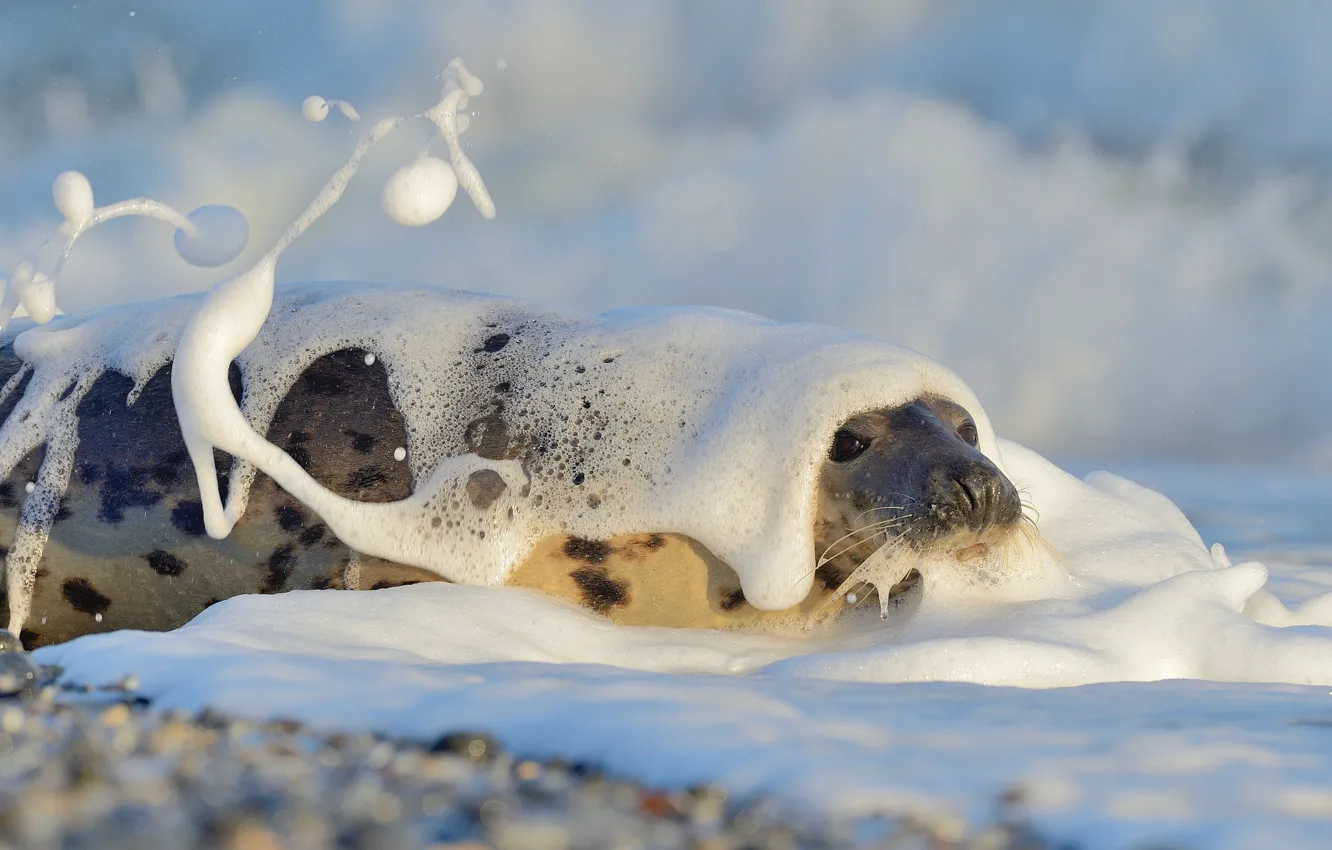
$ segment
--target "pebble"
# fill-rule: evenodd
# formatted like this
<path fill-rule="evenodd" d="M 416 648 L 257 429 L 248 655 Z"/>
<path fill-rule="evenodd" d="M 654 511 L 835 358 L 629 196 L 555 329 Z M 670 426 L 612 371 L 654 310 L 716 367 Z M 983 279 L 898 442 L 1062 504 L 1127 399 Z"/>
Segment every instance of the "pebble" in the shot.
<path fill-rule="evenodd" d="M 1039 850 L 1056 847 L 1012 814 L 1010 803 L 999 801 L 1000 821 L 959 835 L 956 820 L 938 824 L 906 816 L 845 821 L 804 814 L 788 800 L 737 797 L 720 785 L 657 789 L 584 763 L 514 757 L 490 734 L 462 730 L 423 744 L 360 733 L 323 733 L 286 719 L 257 722 L 210 711 L 197 714 L 157 710 L 124 685 L 92 690 L 58 686 L 56 668 L 38 668 L 23 651 L 0 652 L 0 657 L 38 671 L 23 695 L 0 698 L 0 848 L 219 848 L 223 850 L 468 848 L 579 850 L 583 848 L 752 848 L 931 847 L 940 850 Z"/>

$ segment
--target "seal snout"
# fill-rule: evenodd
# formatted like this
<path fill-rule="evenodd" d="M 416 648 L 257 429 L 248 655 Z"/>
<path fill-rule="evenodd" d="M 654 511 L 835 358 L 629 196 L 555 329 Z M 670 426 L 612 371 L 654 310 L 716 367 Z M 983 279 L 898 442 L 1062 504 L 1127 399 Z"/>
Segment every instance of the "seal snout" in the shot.
<path fill-rule="evenodd" d="M 932 541 L 966 531 L 979 537 L 989 531 L 1013 527 L 1021 519 L 1021 503 L 1016 489 L 1003 473 L 982 455 L 973 450 L 975 457 L 955 457 L 933 466 L 925 497 L 928 510 L 920 521 L 909 525 L 904 536 L 913 541 Z"/>

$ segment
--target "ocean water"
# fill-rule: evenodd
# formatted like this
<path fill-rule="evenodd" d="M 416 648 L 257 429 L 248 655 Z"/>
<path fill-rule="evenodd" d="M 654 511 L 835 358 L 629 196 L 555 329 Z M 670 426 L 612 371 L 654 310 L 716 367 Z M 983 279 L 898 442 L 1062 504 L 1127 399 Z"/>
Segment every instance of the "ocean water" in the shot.
<path fill-rule="evenodd" d="M 958 604 L 935 631 L 865 638 L 834 663 L 756 639 L 608 634 L 522 596 L 435 588 L 236 600 L 169 638 L 123 633 L 46 651 L 81 682 L 135 673 L 159 704 L 300 717 L 325 726 L 428 736 L 447 728 L 487 727 L 520 752 L 583 757 L 655 783 L 725 780 L 739 792 L 774 792 L 813 808 L 856 814 L 926 809 L 981 822 L 1009 790 L 1043 833 L 1084 846 L 1321 847 L 1332 826 L 1332 707 L 1323 608 L 1304 625 L 1259 626 L 1244 604 L 1260 584 L 1292 611 L 1332 590 L 1332 388 L 1327 380 L 1332 312 L 1332 117 L 1324 102 L 1332 70 L 1322 38 L 1330 11 L 1317 2 L 1058 5 L 906 2 L 617 4 L 532 2 L 215 4 L 197 9 L 154 0 L 83 8 L 12 4 L 1 10 L 0 183 L 0 276 L 12 270 L 59 222 L 49 202 L 51 178 L 69 167 L 88 173 L 100 201 L 150 194 L 183 208 L 231 203 L 250 219 L 251 250 L 214 273 L 185 266 L 160 224 L 119 223 L 86 236 L 58 282 L 57 301 L 69 312 L 204 289 L 264 251 L 348 152 L 362 128 L 301 118 L 305 95 L 346 98 L 368 119 L 429 106 L 443 61 L 460 54 L 486 82 L 465 141 L 501 211 L 492 223 L 461 205 L 431 228 L 397 228 L 379 211 L 379 186 L 425 139 L 403 137 L 372 157 L 343 203 L 283 259 L 279 280 L 356 279 L 492 291 L 592 313 L 627 305 L 705 303 L 845 327 L 915 348 L 947 364 L 976 390 L 997 430 L 1084 473 L 1106 467 L 1163 493 L 1185 512 L 1097 478 L 1170 544 L 1120 534 L 1123 594 Z M 502 645 L 448 642 L 440 612 L 489 628 L 521 613 L 533 627 Z M 1189 536 L 1195 526 L 1203 544 L 1223 543 L 1230 569 Z M 1191 566 L 1144 578 L 1157 564 L 1178 556 Z"/>

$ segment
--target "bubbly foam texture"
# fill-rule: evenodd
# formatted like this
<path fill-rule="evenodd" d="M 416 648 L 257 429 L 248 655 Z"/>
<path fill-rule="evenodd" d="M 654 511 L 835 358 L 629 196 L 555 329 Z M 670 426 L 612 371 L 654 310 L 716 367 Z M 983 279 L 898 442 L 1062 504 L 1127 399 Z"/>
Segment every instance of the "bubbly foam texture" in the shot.
<path fill-rule="evenodd" d="M 313 284 L 281 289 L 256 340 L 236 358 L 244 380 L 243 421 L 247 435 L 264 434 L 279 404 L 308 364 L 332 351 L 361 347 L 383 364 L 407 430 L 406 456 L 417 485 L 412 498 L 394 504 L 362 504 L 338 497 L 311 480 L 282 452 L 265 452 L 250 435 L 240 439 L 207 421 L 196 424 L 220 447 L 255 463 L 317 512 L 353 549 L 432 570 L 457 583 L 500 584 L 537 539 L 559 531 L 597 539 L 632 532 L 671 531 L 692 535 L 737 569 L 749 600 L 778 609 L 799 603 L 811 588 L 815 486 L 828 441 L 840 422 L 859 409 L 894 405 L 927 391 L 956 398 L 977 414 L 986 448 L 998 459 L 997 447 L 976 401 L 957 377 L 917 354 L 831 328 L 778 324 L 745 314 L 700 309 L 630 311 L 583 319 L 500 298 L 463 293 L 335 284 Z M 71 459 L 77 431 L 71 415 L 84 391 L 107 367 L 128 373 L 140 385 L 166 362 L 199 298 L 189 297 L 123 308 L 85 319 L 68 318 L 21 334 L 16 349 L 35 374 L 17 411 L 0 435 L 7 469 L 43 440 Z M 469 477 L 482 469 L 497 472 L 507 485 L 500 497 L 481 509 L 466 496 Z M 228 518 L 241 515 L 254 468 L 244 463 L 233 470 Z M 217 393 L 198 402 L 207 411 L 235 409 L 221 360 Z M 172 377 L 196 391 L 204 385 L 179 358 Z M 72 380 L 76 391 L 58 399 Z"/>

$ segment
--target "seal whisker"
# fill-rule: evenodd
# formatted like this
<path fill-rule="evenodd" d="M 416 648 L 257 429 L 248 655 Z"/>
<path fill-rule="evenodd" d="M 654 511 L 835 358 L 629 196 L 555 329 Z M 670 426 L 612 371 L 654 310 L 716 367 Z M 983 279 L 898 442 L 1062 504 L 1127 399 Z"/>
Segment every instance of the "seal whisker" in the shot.
<path fill-rule="evenodd" d="M 911 519 L 912 515 L 906 516 L 874 523 L 854 529 L 833 541 L 826 547 L 823 554 L 818 560 L 816 569 L 834 560 L 854 548 L 868 541 L 862 540 L 854 542 L 838 550 L 836 554 L 829 554 L 838 544 L 871 531 L 876 535 L 886 530 L 904 525 Z"/>

